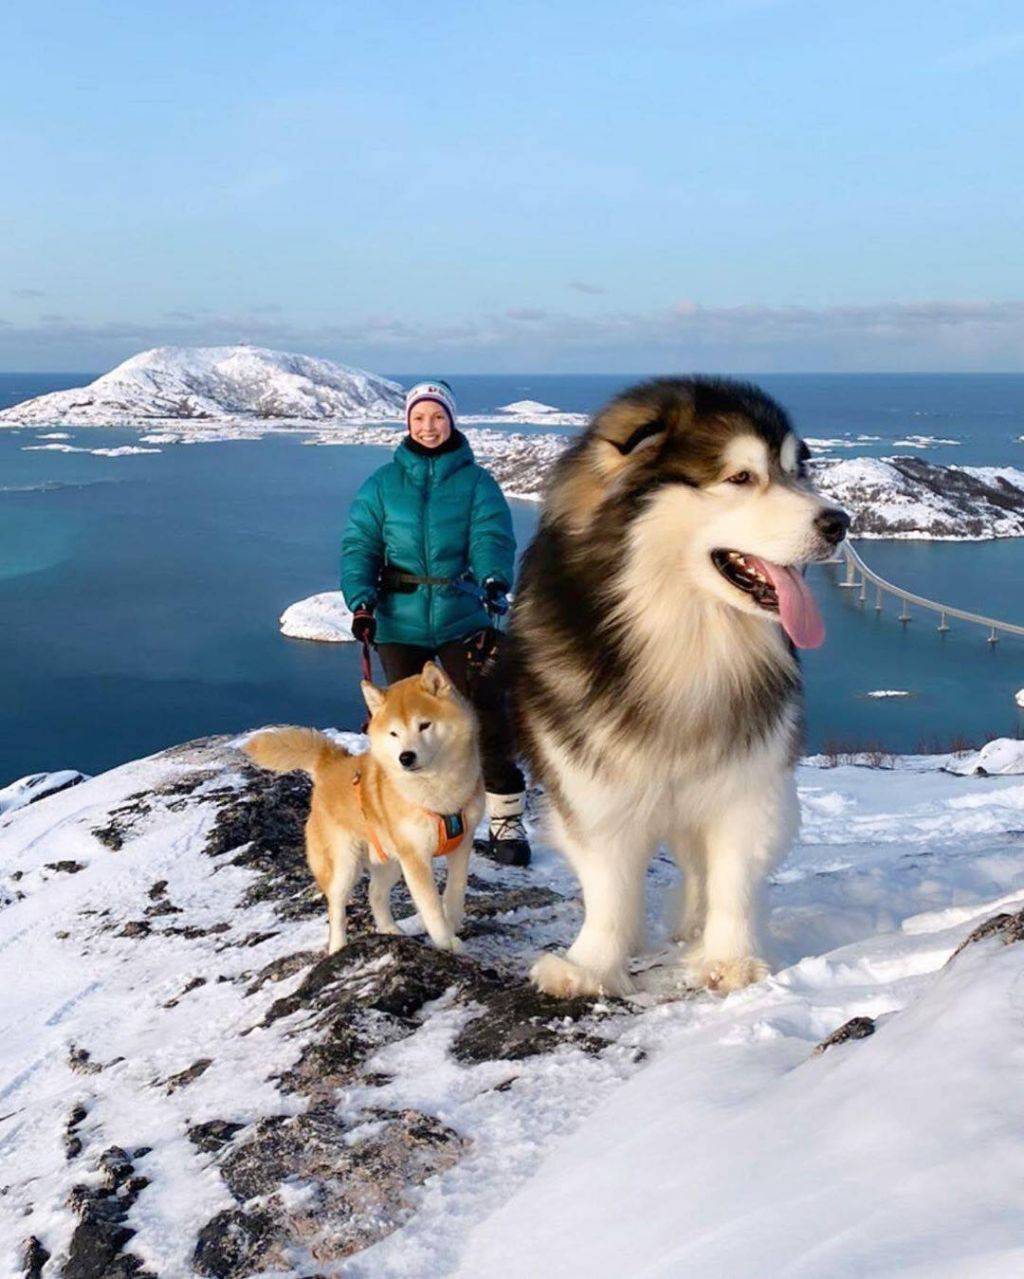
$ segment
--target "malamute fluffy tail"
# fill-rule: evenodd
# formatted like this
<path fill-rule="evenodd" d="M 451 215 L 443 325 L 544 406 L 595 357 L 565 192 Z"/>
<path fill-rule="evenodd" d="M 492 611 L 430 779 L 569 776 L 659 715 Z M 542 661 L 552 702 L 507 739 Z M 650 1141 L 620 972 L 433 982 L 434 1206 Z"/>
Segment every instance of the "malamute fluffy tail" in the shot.
<path fill-rule="evenodd" d="M 284 727 L 264 730 L 249 738 L 242 748 L 253 761 L 262 767 L 278 772 L 302 770 L 314 776 L 319 768 L 330 759 L 346 757 L 350 752 L 319 731 L 301 727 Z"/>

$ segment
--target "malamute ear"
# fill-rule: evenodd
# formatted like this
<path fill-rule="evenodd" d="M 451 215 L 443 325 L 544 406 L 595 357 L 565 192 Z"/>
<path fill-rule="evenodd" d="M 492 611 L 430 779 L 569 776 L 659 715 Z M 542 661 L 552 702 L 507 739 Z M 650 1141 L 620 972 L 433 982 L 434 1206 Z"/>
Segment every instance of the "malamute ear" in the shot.
<path fill-rule="evenodd" d="M 668 422 L 659 416 L 655 405 L 626 402 L 610 404 L 594 421 L 593 437 L 599 448 L 598 459 L 602 470 L 609 475 L 613 475 L 635 458 L 644 454 L 661 443 L 668 429 Z"/>
<path fill-rule="evenodd" d="M 452 691 L 452 685 L 448 677 L 443 670 L 432 661 L 427 661 L 424 666 L 421 675 L 421 687 L 428 693 L 434 696 L 446 696 Z"/>
<path fill-rule="evenodd" d="M 361 689 L 366 703 L 371 715 L 376 714 L 379 709 L 383 706 L 385 699 L 385 693 L 371 682 L 364 679 L 361 683 Z"/>

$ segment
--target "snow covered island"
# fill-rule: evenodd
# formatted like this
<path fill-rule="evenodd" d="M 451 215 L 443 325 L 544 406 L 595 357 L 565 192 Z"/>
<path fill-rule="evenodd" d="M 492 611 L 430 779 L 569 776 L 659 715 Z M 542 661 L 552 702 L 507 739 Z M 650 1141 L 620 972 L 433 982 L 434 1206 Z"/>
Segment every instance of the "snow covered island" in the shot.
<path fill-rule="evenodd" d="M 868 538 L 970 540 L 1024 536 L 1024 470 L 1012 467 L 945 466 L 918 458 L 900 456 L 884 459 L 866 457 L 812 461 L 809 468 L 816 486 L 852 514 L 852 535 Z"/>
<path fill-rule="evenodd" d="M 279 626 L 282 634 L 291 638 L 329 642 L 354 642 L 351 632 L 352 616 L 340 591 L 329 591 L 313 595 L 292 604 L 280 615 Z"/>
<path fill-rule="evenodd" d="M 121 445 L 115 450 L 88 450 L 52 432 L 28 449 L 118 455 L 148 451 L 144 446 L 255 438 L 268 431 L 289 429 L 307 433 L 310 445 L 396 445 L 402 438 L 403 391 L 399 385 L 377 375 L 317 358 L 242 345 L 204 348 L 161 347 L 136 355 L 88 386 L 41 396 L 0 412 L 0 425 L 121 426 L 145 429 L 139 445 Z M 871 457 L 823 458 L 810 462 L 811 475 L 821 491 L 851 512 L 853 534 L 860 537 L 965 540 L 1024 536 L 1024 470 L 1011 467 L 942 466 L 914 456 Z M 548 471 L 588 418 L 535 400 L 518 400 L 488 413 L 463 415 L 459 420 L 478 458 L 490 468 L 509 497 L 540 501 Z M 860 439 L 817 441 L 822 445 L 858 446 Z M 913 447 L 926 437 L 909 437 L 904 443 Z"/>
<path fill-rule="evenodd" d="M 244 345 L 224 347 L 160 347 L 137 354 L 85 387 L 43 395 L 0 412 L 0 424 L 137 425 L 166 420 L 208 422 L 239 418 L 308 421 L 330 419 L 377 420 L 402 414 L 403 388 L 378 375 L 313 357 Z"/>
<path fill-rule="evenodd" d="M 1024 1102 L 1017 1063 L 1024 1058 L 1024 785 L 1022 744 L 1000 743 L 977 756 L 897 758 L 890 768 L 801 766 L 797 773 L 804 815 L 800 842 L 771 878 L 767 920 L 775 975 L 728 998 L 687 990 L 660 916 L 650 915 L 652 949 L 637 971 L 640 992 L 632 1001 L 553 1001 L 530 990 L 524 976 L 538 948 L 564 945 L 578 926 L 577 884 L 535 829 L 536 864 L 521 872 L 477 860 L 470 881 L 464 955 L 440 954 L 416 936 L 373 935 L 364 894 L 351 909 L 352 942 L 326 960 L 324 911 L 301 854 L 310 785 L 296 773 L 278 778 L 253 770 L 227 739 L 204 739 L 43 796 L 47 779 L 33 778 L 2 793 L 17 804 L 0 816 L 0 940 L 8 981 L 0 1059 L 5 1192 L 0 1198 L 0 1273 L 16 1275 L 291 1276 L 343 1272 L 350 1279 L 563 1275 L 570 1279 L 612 1279 L 631 1274 L 751 1279 L 772 1275 L 1012 1275 L 1024 1250 L 1015 1171 L 1024 1167 Z M 652 912 L 676 879 L 666 857 L 650 868 Z M 404 899 L 405 933 L 419 931 Z"/>

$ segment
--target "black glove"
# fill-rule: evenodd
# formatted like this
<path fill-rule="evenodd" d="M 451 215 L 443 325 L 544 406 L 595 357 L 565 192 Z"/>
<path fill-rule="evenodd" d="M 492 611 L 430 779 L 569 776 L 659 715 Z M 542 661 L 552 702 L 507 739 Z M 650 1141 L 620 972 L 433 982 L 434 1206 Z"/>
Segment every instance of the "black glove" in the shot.
<path fill-rule="evenodd" d="M 372 606 L 361 605 L 354 610 L 351 628 L 351 632 L 356 641 L 362 644 L 373 644 L 376 632 L 376 622 Z"/>
<path fill-rule="evenodd" d="M 483 594 L 485 607 L 490 611 L 502 615 L 509 610 L 509 601 L 507 595 L 508 585 L 499 579 L 487 578 L 483 584 Z"/>

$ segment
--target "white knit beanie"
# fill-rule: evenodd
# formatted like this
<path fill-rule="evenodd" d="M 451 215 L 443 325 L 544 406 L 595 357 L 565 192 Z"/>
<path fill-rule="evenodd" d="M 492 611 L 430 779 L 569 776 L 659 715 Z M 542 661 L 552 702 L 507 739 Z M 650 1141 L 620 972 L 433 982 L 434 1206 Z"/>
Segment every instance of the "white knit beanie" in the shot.
<path fill-rule="evenodd" d="M 405 415 L 407 427 L 412 409 L 418 403 L 425 400 L 434 401 L 444 407 L 448 414 L 453 428 L 456 422 L 456 407 L 455 398 L 450 386 L 441 380 L 419 382 L 407 392 L 405 399 Z"/>

